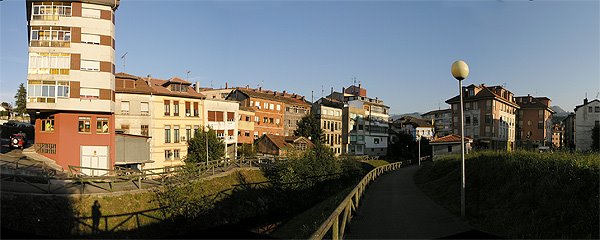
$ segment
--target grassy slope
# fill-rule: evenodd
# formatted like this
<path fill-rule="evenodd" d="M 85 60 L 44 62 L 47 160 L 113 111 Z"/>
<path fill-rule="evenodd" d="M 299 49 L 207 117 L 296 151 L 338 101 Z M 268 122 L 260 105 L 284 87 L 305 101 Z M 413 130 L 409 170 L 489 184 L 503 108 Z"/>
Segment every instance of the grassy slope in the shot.
<path fill-rule="evenodd" d="M 533 153 L 527 152 L 505 153 L 484 152 L 469 154 L 466 161 L 466 196 L 467 216 L 470 223 L 485 231 L 509 238 L 598 238 L 599 226 L 598 216 L 600 155 L 592 155 L 557 153 Z M 435 161 L 433 165 L 424 166 L 415 176 L 415 180 L 425 193 L 455 214 L 460 215 L 460 188 L 459 155 Z"/>

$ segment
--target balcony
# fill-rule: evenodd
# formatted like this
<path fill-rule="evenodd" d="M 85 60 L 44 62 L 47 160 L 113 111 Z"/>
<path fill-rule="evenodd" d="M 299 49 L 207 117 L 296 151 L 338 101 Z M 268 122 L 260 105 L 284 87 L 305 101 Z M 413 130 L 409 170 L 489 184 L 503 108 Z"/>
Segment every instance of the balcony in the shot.
<path fill-rule="evenodd" d="M 36 40 L 32 40 L 30 43 L 30 47 L 70 47 L 70 41 L 50 41 Z"/>

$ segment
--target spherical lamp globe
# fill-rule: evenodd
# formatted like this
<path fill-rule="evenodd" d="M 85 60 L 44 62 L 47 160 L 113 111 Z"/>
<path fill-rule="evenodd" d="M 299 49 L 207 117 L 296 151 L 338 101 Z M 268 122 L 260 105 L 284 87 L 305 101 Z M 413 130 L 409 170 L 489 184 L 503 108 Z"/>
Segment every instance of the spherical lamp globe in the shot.
<path fill-rule="evenodd" d="M 469 69 L 468 64 L 461 60 L 458 60 L 453 63 L 451 68 L 451 72 L 454 78 L 460 81 L 463 80 L 467 78 L 469 74 Z"/>

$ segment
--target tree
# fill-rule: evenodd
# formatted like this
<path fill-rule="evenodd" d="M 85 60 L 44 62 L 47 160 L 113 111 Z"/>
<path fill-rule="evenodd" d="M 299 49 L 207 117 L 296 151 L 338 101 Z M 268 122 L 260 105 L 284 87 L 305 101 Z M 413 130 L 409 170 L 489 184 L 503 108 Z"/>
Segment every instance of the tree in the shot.
<path fill-rule="evenodd" d="M 24 114 L 27 112 L 26 105 L 26 99 L 27 95 L 26 90 L 23 83 L 21 83 L 15 96 L 15 100 L 16 106 L 14 110 L 14 112 L 22 116 Z"/>
<path fill-rule="evenodd" d="M 592 148 L 590 148 L 594 151 L 599 151 L 600 149 L 600 126 L 596 124 L 594 128 L 592 128 Z"/>
<path fill-rule="evenodd" d="M 298 124 L 298 128 L 293 132 L 297 136 L 301 136 L 309 138 L 313 143 L 317 144 L 323 141 L 323 135 L 324 137 L 323 131 L 321 127 L 319 119 L 313 114 L 308 115 L 303 117 Z"/>
<path fill-rule="evenodd" d="M 244 143 L 238 147 L 237 153 L 238 151 L 238 156 L 243 157 L 254 157 L 256 154 L 256 148 L 255 150 L 256 145 Z"/>
<path fill-rule="evenodd" d="M 215 131 L 211 129 L 207 131 L 197 131 L 195 135 L 187 142 L 188 146 L 188 154 L 185 160 L 186 163 L 202 163 L 206 162 L 207 158 L 207 152 L 206 148 L 208 144 L 208 160 L 211 161 L 220 159 L 224 156 L 224 152 L 225 148 L 223 140 L 217 137 Z"/>

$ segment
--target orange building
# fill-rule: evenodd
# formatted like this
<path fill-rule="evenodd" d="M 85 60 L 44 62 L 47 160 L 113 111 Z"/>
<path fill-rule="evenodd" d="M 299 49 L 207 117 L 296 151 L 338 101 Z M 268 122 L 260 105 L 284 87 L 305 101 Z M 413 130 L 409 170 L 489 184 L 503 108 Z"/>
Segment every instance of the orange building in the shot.
<path fill-rule="evenodd" d="M 546 97 L 533 97 L 529 95 L 527 96 L 515 97 L 516 102 L 520 108 L 517 112 L 516 116 L 517 118 L 516 132 L 517 146 L 524 146 L 526 145 L 531 147 L 544 146 L 550 146 L 552 141 L 552 134 L 551 119 L 554 112 L 550 107 L 551 103 L 550 99 Z"/>

